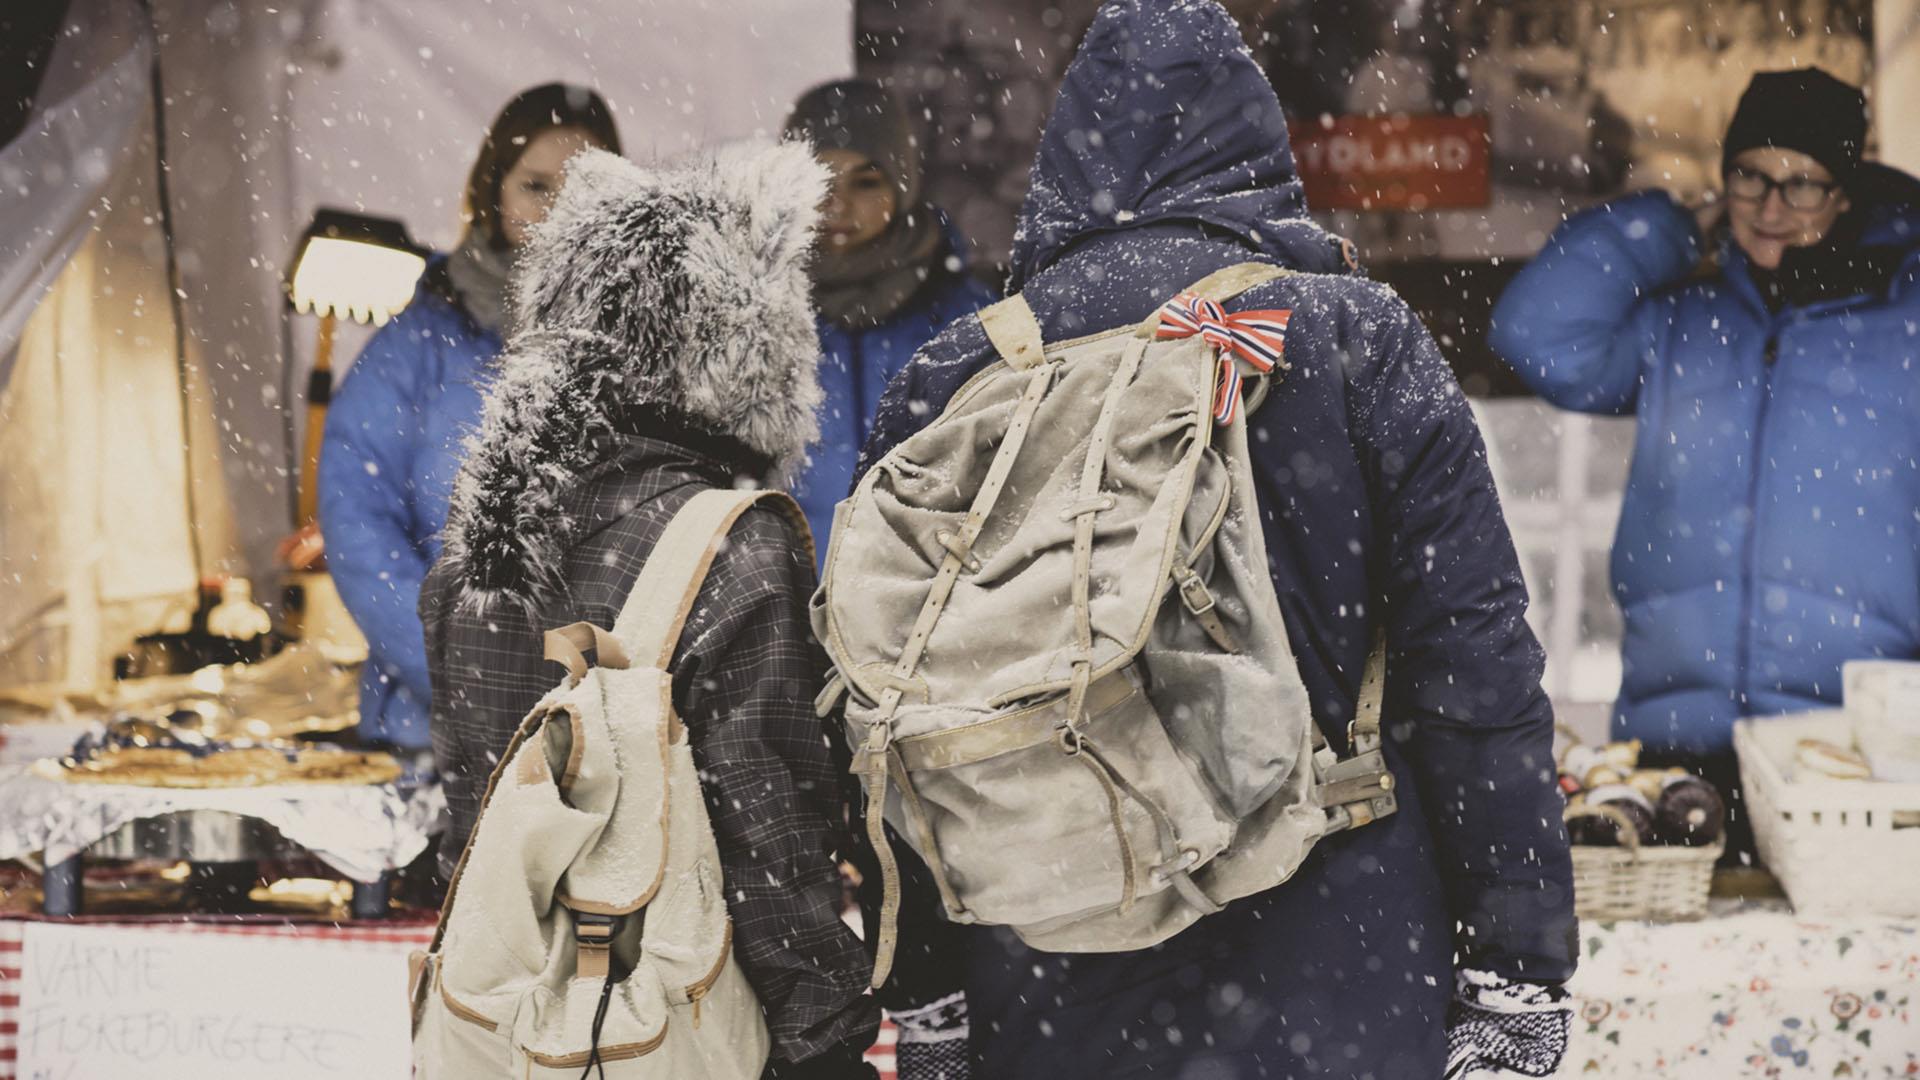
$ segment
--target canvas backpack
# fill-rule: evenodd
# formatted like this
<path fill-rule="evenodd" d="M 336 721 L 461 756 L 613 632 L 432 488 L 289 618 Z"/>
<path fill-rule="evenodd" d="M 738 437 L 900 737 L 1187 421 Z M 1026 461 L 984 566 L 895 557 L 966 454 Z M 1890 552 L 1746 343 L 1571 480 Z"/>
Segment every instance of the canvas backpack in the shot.
<path fill-rule="evenodd" d="M 1397 805 L 1378 737 L 1385 657 L 1377 639 L 1361 680 L 1347 759 L 1338 759 L 1313 721 L 1270 577 L 1248 453 L 1241 380 L 1282 371 L 1286 312 L 1226 313 L 1218 303 L 1285 272 L 1270 265 L 1244 264 L 1204 278 L 1144 324 L 1050 344 L 1019 295 L 980 313 L 999 358 L 960 387 L 939 417 L 881 457 L 837 510 L 824 580 L 812 603 L 812 621 L 836 668 L 819 706 L 825 716 L 841 702 L 885 883 L 876 986 L 885 979 L 893 951 L 899 877 L 882 819 L 924 858 L 951 920 L 1011 926 L 1033 948 L 1067 952 L 1129 951 L 1156 944 L 1231 901 L 1286 881 L 1320 837 L 1392 813 Z"/>
<path fill-rule="evenodd" d="M 413 992 L 416 1071 L 422 1078 L 581 1077 L 584 1069 L 624 1080 L 758 1080 L 770 1043 L 760 1005 L 734 958 L 719 857 L 685 728 L 674 711 L 668 663 L 718 547 L 739 515 L 758 500 L 770 500 L 806 529 L 793 500 L 776 493 L 709 490 L 697 494 L 677 513 L 642 568 L 612 632 L 583 623 L 547 633 L 546 656 L 566 664 L 570 673 L 527 715 L 493 773 L 473 835 L 454 875 L 431 950 L 416 957 Z"/>

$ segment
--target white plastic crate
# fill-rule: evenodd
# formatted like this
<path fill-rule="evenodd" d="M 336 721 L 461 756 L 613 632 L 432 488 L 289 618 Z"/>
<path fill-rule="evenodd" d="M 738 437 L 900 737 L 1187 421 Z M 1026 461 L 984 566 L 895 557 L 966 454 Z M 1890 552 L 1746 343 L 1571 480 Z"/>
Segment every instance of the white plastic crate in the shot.
<path fill-rule="evenodd" d="M 1920 784 L 1830 779 L 1796 765 L 1797 742 L 1811 737 L 1844 746 L 1853 744 L 1852 719 L 1837 708 L 1737 723 L 1734 738 L 1746 801 L 1761 858 L 1786 890 L 1797 912 L 1825 914 L 1873 914 L 1901 917 L 1920 917 Z"/>

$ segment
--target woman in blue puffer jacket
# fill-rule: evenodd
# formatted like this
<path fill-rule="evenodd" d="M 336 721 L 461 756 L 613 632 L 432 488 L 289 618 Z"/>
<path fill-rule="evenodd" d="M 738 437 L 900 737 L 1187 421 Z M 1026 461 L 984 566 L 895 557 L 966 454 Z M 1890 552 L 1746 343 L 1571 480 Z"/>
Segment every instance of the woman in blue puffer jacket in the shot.
<path fill-rule="evenodd" d="M 1920 316 L 1920 189 L 1910 177 L 1860 161 L 1867 125 L 1860 92 L 1816 70 L 1757 74 L 1742 100 L 1724 141 L 1725 202 L 1692 214 L 1663 193 L 1634 195 L 1569 219 L 1513 283 L 1494 312 L 1493 345 L 1544 399 L 1571 410 L 1638 417 L 1636 447 L 1613 557 L 1613 584 L 1625 614 L 1624 679 L 1613 720 L 1614 736 L 1643 740 L 1652 761 L 1693 764 L 1724 786 L 1738 782 L 1730 745 L 1734 719 L 1838 704 L 1843 663 L 1855 658 L 1920 656 Z M 1731 856 L 1751 844 L 1747 822 L 1737 812 L 1730 823 Z"/>
<path fill-rule="evenodd" d="M 857 453 L 870 432 L 873 415 L 884 389 L 918 349 L 949 324 L 995 300 L 992 291 L 968 275 L 968 247 L 941 212 L 923 199 L 921 155 L 907 114 L 886 90 L 871 81 L 849 80 L 819 85 L 802 96 L 785 125 L 788 136 L 806 139 L 833 174 L 812 272 L 822 354 L 820 435 L 792 489 L 808 520 L 822 565 L 835 506 L 851 489 Z"/>
<path fill-rule="evenodd" d="M 619 140 L 611 112 L 597 93 L 578 87 L 548 84 L 525 91 L 507 104 L 491 126 L 469 175 L 466 191 L 467 229 L 455 252 L 431 260 L 408 308 L 375 334 L 349 370 L 328 411 L 319 470 L 319 515 L 330 574 L 370 647 L 361 687 L 359 736 L 368 744 L 422 752 L 429 747 L 430 690 L 422 623 L 417 611 L 421 583 L 436 556 L 464 439 L 479 421 L 484 377 L 501 348 L 508 311 L 508 280 L 514 252 L 557 192 L 566 159 L 588 146 L 619 152 Z"/>

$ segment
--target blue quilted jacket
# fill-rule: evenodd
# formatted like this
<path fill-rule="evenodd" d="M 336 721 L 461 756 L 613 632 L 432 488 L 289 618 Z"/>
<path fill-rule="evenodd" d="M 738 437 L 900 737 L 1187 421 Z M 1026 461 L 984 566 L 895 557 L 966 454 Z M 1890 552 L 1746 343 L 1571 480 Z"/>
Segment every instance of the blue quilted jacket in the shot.
<path fill-rule="evenodd" d="M 1728 751 L 1734 719 L 1838 704 L 1843 662 L 1860 657 L 1920 657 L 1920 290 L 1920 208 L 1896 199 L 1871 208 L 1861 243 L 1897 267 L 1883 288 L 1770 312 L 1737 245 L 1726 244 L 1715 272 L 1695 274 L 1703 246 L 1692 216 L 1662 193 L 1628 197 L 1569 219 L 1509 288 L 1494 312 L 1493 345 L 1543 398 L 1568 409 L 1638 418 L 1634 455 L 1612 561 L 1613 586 L 1625 616 L 1624 677 L 1614 716 L 1614 735 L 1690 754 Z"/>

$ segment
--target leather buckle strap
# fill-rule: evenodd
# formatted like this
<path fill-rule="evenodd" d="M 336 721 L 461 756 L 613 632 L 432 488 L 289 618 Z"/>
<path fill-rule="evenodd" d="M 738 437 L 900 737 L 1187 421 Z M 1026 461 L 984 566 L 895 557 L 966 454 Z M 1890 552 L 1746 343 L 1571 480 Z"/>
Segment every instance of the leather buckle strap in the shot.
<path fill-rule="evenodd" d="M 1112 510 L 1117 506 L 1117 498 L 1109 493 L 1099 493 L 1076 501 L 1061 510 L 1059 516 L 1062 521 L 1072 521 L 1082 516 Z"/>
<path fill-rule="evenodd" d="M 990 719 L 939 731 L 891 738 L 890 751 L 909 772 L 952 769 L 1047 744 L 1061 745 L 1061 731 L 1066 729 L 1063 697 L 1053 697 L 1041 703 L 996 714 Z M 1073 731 L 1076 741 L 1083 728 L 1140 692 L 1126 667 L 1091 681 L 1083 707 L 1084 723 Z M 868 752 L 863 748 L 855 748 L 851 771 L 862 776 L 867 772 Z"/>
<path fill-rule="evenodd" d="M 1214 597 L 1198 574 L 1190 567 L 1178 567 L 1176 571 L 1182 602 L 1190 614 L 1197 617 L 1213 611 L 1217 605 Z"/>
<path fill-rule="evenodd" d="M 1382 750 L 1376 748 L 1361 754 L 1333 762 L 1322 770 L 1315 792 L 1316 801 L 1329 813 L 1329 832 L 1358 827 L 1397 811 L 1395 779 L 1388 767 Z"/>
<path fill-rule="evenodd" d="M 819 718 L 824 719 L 832 714 L 848 691 L 848 682 L 836 669 L 815 699 L 814 704 L 815 715 Z"/>
<path fill-rule="evenodd" d="M 1016 294 L 978 311 L 977 315 L 992 345 L 1008 365 L 1017 370 L 1028 370 L 1044 362 L 1043 331 L 1031 309 L 1022 296 Z"/>
<path fill-rule="evenodd" d="M 1218 614 L 1216 599 L 1199 575 L 1188 565 L 1176 565 L 1174 573 L 1183 606 L 1222 651 L 1230 653 L 1241 653 L 1241 645 Z"/>
<path fill-rule="evenodd" d="M 573 935 L 576 947 L 576 976 L 605 980 L 611 970 L 611 945 L 625 917 L 568 909 L 573 921 Z"/>
<path fill-rule="evenodd" d="M 1349 753 L 1359 755 L 1379 749 L 1381 741 L 1381 719 L 1385 688 L 1386 646 L 1384 630 L 1377 630 L 1374 634 L 1356 697 L 1355 715 L 1348 728 Z"/>
<path fill-rule="evenodd" d="M 979 560 L 972 554 L 972 538 L 946 530 L 941 530 L 935 536 L 936 542 L 951 555 L 960 560 L 966 570 L 976 572 L 981 568 Z"/>

